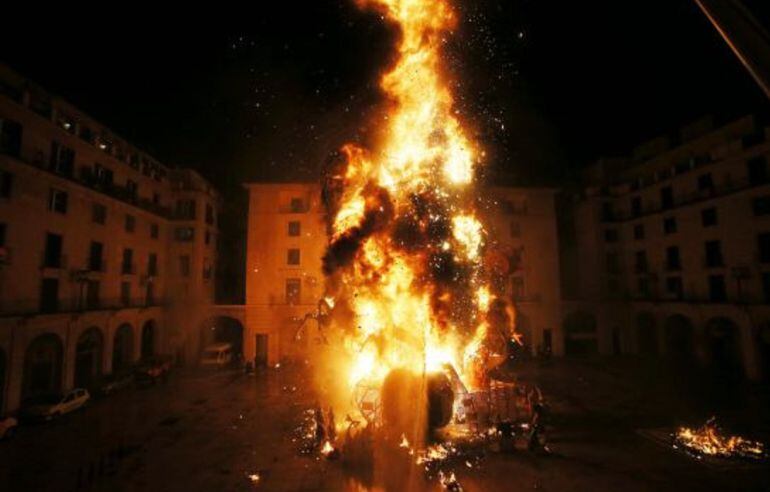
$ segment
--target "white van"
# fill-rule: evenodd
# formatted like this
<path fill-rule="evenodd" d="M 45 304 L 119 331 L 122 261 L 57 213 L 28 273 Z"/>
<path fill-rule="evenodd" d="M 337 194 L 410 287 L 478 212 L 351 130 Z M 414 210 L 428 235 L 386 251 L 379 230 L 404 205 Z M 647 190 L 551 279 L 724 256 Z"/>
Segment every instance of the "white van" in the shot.
<path fill-rule="evenodd" d="M 230 364 L 233 358 L 232 347 L 231 343 L 216 343 L 218 344 L 213 344 L 205 348 L 201 360 L 201 365 L 212 367 L 224 367 Z"/>

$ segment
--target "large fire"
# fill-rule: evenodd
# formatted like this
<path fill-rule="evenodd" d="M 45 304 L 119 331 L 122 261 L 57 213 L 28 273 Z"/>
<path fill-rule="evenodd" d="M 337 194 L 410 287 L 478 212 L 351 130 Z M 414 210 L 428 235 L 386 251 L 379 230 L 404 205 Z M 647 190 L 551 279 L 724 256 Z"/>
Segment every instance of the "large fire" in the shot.
<path fill-rule="evenodd" d="M 325 187 L 331 191 L 331 241 L 324 260 L 328 294 L 336 304 L 330 334 L 332 350 L 326 362 L 338 406 L 348 414 L 356 408 L 345 405 L 359 388 L 379 388 L 395 368 L 423 376 L 451 366 L 469 390 L 481 385 L 487 368 L 504 354 L 507 342 L 514 339 L 512 308 L 496 297 L 484 262 L 485 228 L 479 217 L 474 182 L 483 154 L 467 134 L 450 90 L 449 77 L 442 69 L 442 47 L 444 36 L 456 26 L 457 17 L 447 0 L 356 0 L 361 7 L 375 8 L 400 28 L 396 63 L 381 77 L 381 88 L 387 98 L 387 109 L 374 144 L 367 148 L 351 143 L 342 148 L 345 162 Z"/>

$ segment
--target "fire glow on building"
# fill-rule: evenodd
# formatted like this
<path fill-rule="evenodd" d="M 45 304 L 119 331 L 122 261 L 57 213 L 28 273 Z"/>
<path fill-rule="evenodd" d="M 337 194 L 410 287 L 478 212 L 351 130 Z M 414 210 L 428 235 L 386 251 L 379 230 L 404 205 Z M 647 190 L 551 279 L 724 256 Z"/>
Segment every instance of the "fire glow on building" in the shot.
<path fill-rule="evenodd" d="M 474 185 L 484 154 L 477 143 L 471 140 L 456 108 L 448 77 L 442 66 L 442 44 L 458 20 L 448 0 L 356 0 L 361 8 L 374 8 L 400 28 L 396 62 L 380 79 L 386 101 L 381 123 L 371 145 L 347 144 L 342 150 L 343 159 L 325 179 L 324 192 L 329 211 L 331 240 L 323 262 L 327 280 L 327 295 L 322 309 L 330 311 L 324 337 L 327 342 L 315 362 L 319 389 L 335 415 L 381 427 L 398 439 L 422 447 L 427 429 L 440 427 L 459 416 L 461 397 L 486 386 L 486 371 L 504 359 L 509 344 L 517 342 L 513 307 L 496 295 L 485 251 L 485 228 L 478 213 L 481 201 Z"/>

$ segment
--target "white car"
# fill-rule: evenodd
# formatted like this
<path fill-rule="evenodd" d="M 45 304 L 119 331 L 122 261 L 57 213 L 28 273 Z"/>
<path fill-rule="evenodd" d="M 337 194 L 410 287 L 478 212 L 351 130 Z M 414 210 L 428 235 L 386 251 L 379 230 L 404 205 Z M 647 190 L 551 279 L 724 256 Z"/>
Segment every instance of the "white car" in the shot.
<path fill-rule="evenodd" d="M 23 411 L 25 416 L 34 419 L 50 420 L 62 415 L 72 412 L 84 406 L 90 398 L 89 392 L 86 389 L 76 388 L 63 395 L 52 395 L 39 397 L 29 402 L 25 407 Z"/>
<path fill-rule="evenodd" d="M 208 346 L 204 351 L 201 360 L 201 365 L 212 367 L 224 367 L 230 364 L 233 358 L 232 347 L 231 343 L 219 343 Z"/>
<path fill-rule="evenodd" d="M 3 418 L 0 417 L 0 440 L 6 439 L 11 437 L 15 431 L 18 425 L 18 421 L 13 417 L 7 416 Z"/>

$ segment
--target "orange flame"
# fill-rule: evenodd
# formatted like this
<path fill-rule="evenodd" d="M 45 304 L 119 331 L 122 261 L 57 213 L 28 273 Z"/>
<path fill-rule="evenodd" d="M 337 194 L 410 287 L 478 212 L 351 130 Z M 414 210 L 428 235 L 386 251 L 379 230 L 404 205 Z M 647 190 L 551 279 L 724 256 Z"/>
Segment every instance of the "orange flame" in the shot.
<path fill-rule="evenodd" d="M 375 7 L 401 28 L 397 63 L 381 78 L 381 87 L 390 102 L 378 144 L 371 151 L 350 143 L 342 149 L 347 162 L 342 191 L 332 218 L 331 247 L 347 238 L 361 239 L 351 262 L 339 270 L 335 299 L 349 304 L 352 320 L 339 321 L 343 351 L 335 359 L 351 389 L 362 383 L 377 387 L 394 368 L 406 368 L 418 373 L 437 371 L 451 363 L 467 386 L 476 387 L 480 366 L 486 363 L 485 341 L 492 333 L 488 316 L 495 298 L 485 277 L 482 252 L 485 241 L 484 228 L 476 213 L 472 186 L 481 153 L 466 135 L 440 62 L 443 37 L 456 25 L 456 17 L 447 0 L 357 0 L 359 7 Z M 435 278 L 446 263 L 448 270 L 464 272 L 462 281 L 452 278 L 442 284 Z M 420 239 L 399 233 L 401 227 Z M 416 201 L 429 203 L 420 209 Z"/>

